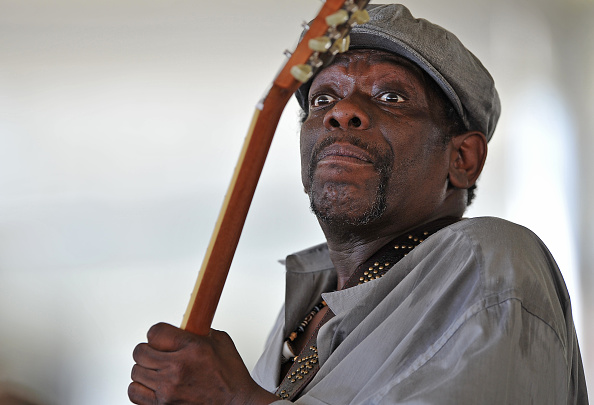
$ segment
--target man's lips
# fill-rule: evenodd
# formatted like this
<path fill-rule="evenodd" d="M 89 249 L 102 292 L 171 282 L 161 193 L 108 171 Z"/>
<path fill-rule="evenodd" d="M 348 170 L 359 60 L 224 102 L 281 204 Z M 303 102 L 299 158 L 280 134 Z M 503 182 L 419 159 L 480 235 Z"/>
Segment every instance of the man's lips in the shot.
<path fill-rule="evenodd" d="M 323 149 L 318 155 L 316 161 L 319 163 L 323 161 L 345 160 L 346 161 L 359 161 L 359 163 L 364 163 L 371 164 L 372 162 L 371 156 L 364 150 L 351 144 L 347 144 L 335 143 Z"/>

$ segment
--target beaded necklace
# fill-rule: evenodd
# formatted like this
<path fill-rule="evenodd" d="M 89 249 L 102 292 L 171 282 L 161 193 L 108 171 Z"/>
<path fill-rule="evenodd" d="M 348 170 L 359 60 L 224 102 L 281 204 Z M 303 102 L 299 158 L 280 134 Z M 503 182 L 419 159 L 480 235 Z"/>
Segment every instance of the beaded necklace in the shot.
<path fill-rule="evenodd" d="M 293 350 L 291 344 L 300 334 L 304 332 L 306 328 L 317 313 L 327 305 L 323 299 L 320 303 L 316 304 L 310 312 L 301 322 L 298 326 L 289 336 L 284 342 L 283 345 L 281 357 L 281 364 L 284 364 L 289 361 L 294 361 L 295 355 Z"/>
<path fill-rule="evenodd" d="M 315 316 L 327 304 L 323 301 L 316 305 L 284 342 L 282 351 L 281 360 L 283 364 L 289 361 L 293 363 L 287 374 L 276 391 L 276 395 L 283 399 L 291 400 L 296 398 L 317 372 L 320 366 L 318 362 L 317 335 L 320 328 L 335 314 L 329 309 L 319 323 L 302 351 L 296 356 L 291 349 L 290 345 L 307 326 Z M 401 259 L 433 233 L 459 220 L 459 218 L 447 217 L 425 225 L 395 239 L 381 249 L 355 271 L 343 288 L 344 289 L 365 283 L 380 278 Z"/>
<path fill-rule="evenodd" d="M 313 308 L 283 343 L 281 358 L 281 365 L 289 361 L 294 361 L 296 355 L 295 354 L 291 344 L 300 334 L 304 332 L 306 328 L 318 312 L 328 304 L 323 300 L 313 307 Z M 368 266 L 367 270 L 364 270 L 356 284 L 359 285 L 382 277 L 389 269 L 392 263 L 385 258 L 380 262 L 376 261 Z M 413 236 L 411 233 L 405 240 L 406 244 L 396 243 L 392 243 L 395 251 L 400 251 L 401 255 L 395 254 L 402 257 L 407 255 L 409 251 L 424 241 L 423 237 L 427 237 L 430 234 L 426 231 L 420 236 Z M 394 254 L 392 253 L 389 259 L 393 261 L 392 257 Z"/>

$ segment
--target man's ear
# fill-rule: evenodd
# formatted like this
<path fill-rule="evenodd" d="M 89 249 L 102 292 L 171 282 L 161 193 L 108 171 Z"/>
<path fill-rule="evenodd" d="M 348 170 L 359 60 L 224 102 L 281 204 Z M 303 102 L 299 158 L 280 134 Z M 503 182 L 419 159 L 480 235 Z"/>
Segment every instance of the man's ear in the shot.
<path fill-rule="evenodd" d="M 453 137 L 450 142 L 450 154 L 449 177 L 451 185 L 457 188 L 467 189 L 475 183 L 481 172 L 487 155 L 487 140 L 483 133 L 476 131 L 472 131 Z"/>

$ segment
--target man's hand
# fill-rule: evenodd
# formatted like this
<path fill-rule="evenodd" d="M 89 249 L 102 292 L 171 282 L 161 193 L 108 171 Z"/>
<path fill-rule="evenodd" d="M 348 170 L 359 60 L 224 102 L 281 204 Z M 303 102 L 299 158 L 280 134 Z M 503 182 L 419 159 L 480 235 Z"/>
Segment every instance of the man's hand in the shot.
<path fill-rule="evenodd" d="M 199 336 L 164 323 L 160 323 L 152 327 L 147 334 L 148 343 L 141 343 L 135 348 L 133 356 L 136 363 L 132 370 L 132 382 L 129 387 L 128 394 L 131 401 L 136 404 L 147 405 L 182 404 L 268 404 L 280 398 L 259 387 L 251 377 L 233 343 L 229 336 L 223 332 L 212 330 L 208 336 Z"/>

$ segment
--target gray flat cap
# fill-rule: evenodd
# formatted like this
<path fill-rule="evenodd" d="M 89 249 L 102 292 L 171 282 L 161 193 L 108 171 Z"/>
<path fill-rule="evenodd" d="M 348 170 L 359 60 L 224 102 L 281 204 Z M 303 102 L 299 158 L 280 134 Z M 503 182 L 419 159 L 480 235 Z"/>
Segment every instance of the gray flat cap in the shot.
<path fill-rule="evenodd" d="M 387 51 L 402 56 L 416 64 L 434 79 L 452 103 L 468 130 L 476 130 L 485 134 L 488 140 L 492 138 L 500 113 L 500 101 L 491 76 L 482 64 L 460 41 L 455 35 L 439 26 L 424 19 L 415 19 L 405 6 L 398 4 L 381 5 L 377 4 L 367 6 L 371 18 L 368 23 L 352 28 L 350 49 L 377 49 Z M 308 111 L 308 93 L 311 81 L 301 86 L 296 95 L 300 105 L 304 110 Z"/>

